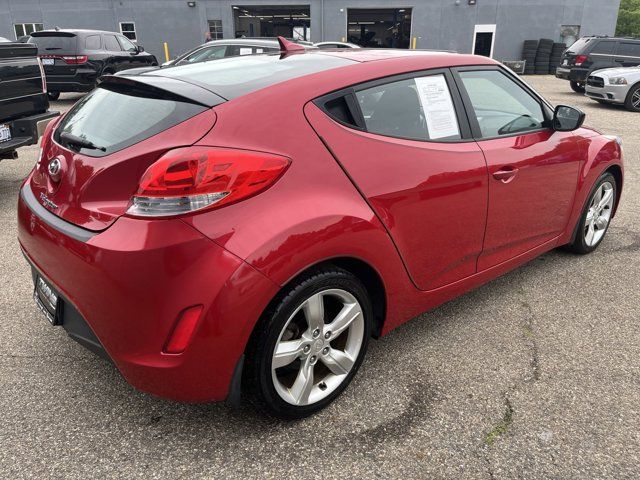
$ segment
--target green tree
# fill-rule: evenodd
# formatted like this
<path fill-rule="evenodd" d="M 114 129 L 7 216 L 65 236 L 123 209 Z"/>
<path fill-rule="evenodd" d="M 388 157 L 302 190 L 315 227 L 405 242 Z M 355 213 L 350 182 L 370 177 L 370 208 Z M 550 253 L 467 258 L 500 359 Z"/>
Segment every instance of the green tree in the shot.
<path fill-rule="evenodd" d="M 616 36 L 625 36 L 640 37 L 640 0 L 621 0 L 616 31 Z"/>

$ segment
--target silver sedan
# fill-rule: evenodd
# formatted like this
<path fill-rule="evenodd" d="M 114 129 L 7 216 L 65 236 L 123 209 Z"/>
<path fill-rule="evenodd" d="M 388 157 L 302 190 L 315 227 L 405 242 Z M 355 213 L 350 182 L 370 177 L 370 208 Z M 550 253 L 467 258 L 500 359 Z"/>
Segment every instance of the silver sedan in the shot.
<path fill-rule="evenodd" d="M 640 112 L 640 67 L 634 67 L 632 68 L 616 68 L 599 70 L 592 73 L 587 79 L 585 95 L 601 103 L 623 104 L 629 111 Z"/>

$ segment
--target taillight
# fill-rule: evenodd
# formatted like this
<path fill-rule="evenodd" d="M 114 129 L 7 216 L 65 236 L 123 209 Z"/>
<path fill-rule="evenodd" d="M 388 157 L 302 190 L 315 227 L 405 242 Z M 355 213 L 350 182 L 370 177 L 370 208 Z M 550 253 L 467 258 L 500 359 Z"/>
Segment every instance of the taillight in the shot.
<path fill-rule="evenodd" d="M 62 56 L 62 58 L 65 62 L 65 63 L 74 65 L 87 63 L 86 62 L 88 61 L 88 56 L 84 55 L 85 56 Z"/>
<path fill-rule="evenodd" d="M 219 207 L 248 198 L 270 187 L 284 172 L 290 164 L 290 159 L 282 156 L 260 152 L 212 147 L 186 147 L 169 151 L 147 169 L 126 213 L 133 216 L 154 217 L 174 216 L 199 210 L 209 207 Z"/>
<path fill-rule="evenodd" d="M 581 66 L 584 62 L 588 61 L 588 56 L 586 55 L 577 55 L 575 58 L 575 65 L 577 66 Z"/>

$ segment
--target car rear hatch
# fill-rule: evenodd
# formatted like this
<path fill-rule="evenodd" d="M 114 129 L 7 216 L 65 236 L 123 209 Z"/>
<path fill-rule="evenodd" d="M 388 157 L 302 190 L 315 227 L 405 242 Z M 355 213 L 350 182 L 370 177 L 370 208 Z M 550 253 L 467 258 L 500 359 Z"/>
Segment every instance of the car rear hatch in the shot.
<path fill-rule="evenodd" d="M 146 169 L 164 153 L 171 149 L 194 144 L 214 126 L 216 116 L 211 107 L 223 102 L 222 98 L 208 91 L 178 80 L 154 77 L 141 78 L 137 77 L 110 77 L 97 89 L 77 102 L 73 108 L 52 127 L 52 131 L 43 138 L 42 156 L 36 165 L 29 186 L 38 201 L 57 216 L 73 224 L 92 231 L 104 230 L 126 211 Z"/>
<path fill-rule="evenodd" d="M 561 67 L 568 67 L 581 66 L 588 58 L 585 52 L 587 51 L 590 43 L 593 39 L 589 37 L 583 37 L 572 44 L 564 53 L 561 60 Z M 577 58 L 579 60 L 577 65 L 576 62 Z"/>
<path fill-rule="evenodd" d="M 42 74 L 36 55 L 36 48 L 32 45 L 12 43 L 0 43 L 0 122 L 43 112 L 48 108 L 44 93 Z"/>
<path fill-rule="evenodd" d="M 87 56 L 79 55 L 78 46 L 78 38 L 76 34 L 69 32 L 59 31 L 42 31 L 33 33 L 29 43 L 34 43 L 38 48 L 38 55 L 41 59 L 47 76 L 75 76 L 79 64 L 80 65 L 87 62 Z"/>

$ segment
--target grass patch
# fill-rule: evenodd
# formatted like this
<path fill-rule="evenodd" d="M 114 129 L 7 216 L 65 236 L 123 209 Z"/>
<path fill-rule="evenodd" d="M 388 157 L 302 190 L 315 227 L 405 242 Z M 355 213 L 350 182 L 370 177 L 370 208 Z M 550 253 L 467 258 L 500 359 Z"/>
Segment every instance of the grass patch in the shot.
<path fill-rule="evenodd" d="M 487 445 L 491 446 L 497 438 L 506 433 L 513 421 L 513 409 L 509 401 L 506 399 L 506 407 L 504 415 L 502 420 L 495 426 L 492 429 L 487 435 L 485 440 Z"/>

